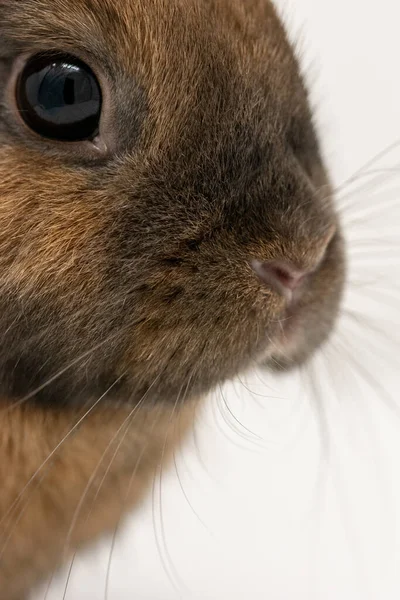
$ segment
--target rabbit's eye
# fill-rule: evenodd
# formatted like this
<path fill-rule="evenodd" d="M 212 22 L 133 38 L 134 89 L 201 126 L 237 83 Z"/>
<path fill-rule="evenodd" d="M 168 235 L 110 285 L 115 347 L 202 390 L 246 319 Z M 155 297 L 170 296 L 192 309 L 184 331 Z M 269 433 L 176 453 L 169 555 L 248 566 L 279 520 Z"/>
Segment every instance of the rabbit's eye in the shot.
<path fill-rule="evenodd" d="M 84 63 L 75 57 L 64 54 L 46 54 L 42 53 L 34 56 L 28 60 L 17 81 L 16 98 L 19 111 L 26 124 L 34 131 L 44 137 L 62 141 L 71 142 L 92 139 L 98 134 L 102 102 L 100 86 L 92 70 Z"/>

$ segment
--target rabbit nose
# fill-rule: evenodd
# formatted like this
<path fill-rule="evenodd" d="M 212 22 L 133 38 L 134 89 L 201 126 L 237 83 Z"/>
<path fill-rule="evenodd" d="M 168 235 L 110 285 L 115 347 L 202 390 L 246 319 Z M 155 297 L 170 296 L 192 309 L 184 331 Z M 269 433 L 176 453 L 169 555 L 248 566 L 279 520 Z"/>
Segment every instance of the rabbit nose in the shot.
<path fill-rule="evenodd" d="M 302 288 L 309 276 L 317 270 L 323 259 L 330 243 L 336 232 L 336 227 L 331 227 L 327 236 L 321 241 L 318 255 L 313 264 L 303 269 L 296 266 L 288 260 L 277 260 L 261 261 L 253 259 L 250 264 L 253 270 L 264 284 L 282 295 L 290 302 L 300 293 Z"/>
<path fill-rule="evenodd" d="M 290 263 L 285 261 L 270 261 L 262 262 L 254 259 L 251 263 L 252 268 L 264 284 L 285 296 L 286 300 L 291 300 L 295 290 L 300 287 L 303 282 L 312 271 L 300 270 Z"/>

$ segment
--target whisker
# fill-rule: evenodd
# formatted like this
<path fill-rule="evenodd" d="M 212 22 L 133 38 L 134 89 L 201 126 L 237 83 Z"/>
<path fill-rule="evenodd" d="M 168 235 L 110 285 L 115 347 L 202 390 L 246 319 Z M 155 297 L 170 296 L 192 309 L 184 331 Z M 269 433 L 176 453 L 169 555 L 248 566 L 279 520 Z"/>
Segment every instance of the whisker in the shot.
<path fill-rule="evenodd" d="M 196 457 L 204 473 L 215 483 L 216 481 L 211 475 L 205 463 L 201 454 L 199 441 L 198 436 L 197 428 L 198 424 L 198 411 L 203 409 L 202 404 L 199 402 L 194 404 L 193 417 L 193 424 L 191 430 L 194 446 L 196 453 Z"/>
<path fill-rule="evenodd" d="M 145 443 L 143 447 L 136 462 L 136 463 L 129 480 L 127 489 L 118 520 L 113 533 L 107 565 L 106 573 L 105 586 L 104 600 L 108 600 L 111 574 L 112 560 L 118 534 L 121 523 L 122 517 L 125 512 L 130 494 L 133 483 L 142 459 L 149 443 Z M 160 403 L 157 413 L 154 417 L 152 426 L 149 431 L 150 437 L 163 412 L 161 410 L 162 406 Z M 132 420 L 129 425 L 129 428 L 132 424 Z"/>
<path fill-rule="evenodd" d="M 250 434 L 250 436 L 262 441 L 262 438 L 257 434 L 253 432 L 240 422 L 240 421 L 234 414 L 228 403 L 224 394 L 222 386 L 220 384 L 219 388 L 221 397 L 225 406 L 228 411 L 229 414 L 240 427 L 241 428 Z"/>
<path fill-rule="evenodd" d="M 327 431 L 329 438 L 330 453 L 328 466 L 329 465 L 331 474 L 333 479 L 336 484 L 334 487 L 336 497 L 339 503 L 340 511 L 340 516 L 349 547 L 359 546 L 360 542 L 352 519 L 349 516 L 351 510 L 349 494 L 341 473 L 339 456 L 333 452 L 333 431 L 329 424 L 329 419 L 326 420 Z M 368 573 L 364 562 L 359 552 L 354 552 L 354 565 L 360 579 L 366 592 L 369 588 L 365 582 L 368 581 Z M 335 394 L 336 396 L 336 386 L 334 386 Z M 344 369 L 340 371 L 342 376 Z"/>
<path fill-rule="evenodd" d="M 91 506 L 85 520 L 85 524 L 92 513 L 96 501 L 106 478 L 117 455 L 132 425 L 134 417 L 138 413 L 149 393 L 164 372 L 165 367 L 153 381 L 142 397 L 129 413 L 110 440 L 102 454 L 84 490 L 80 500 L 75 510 L 67 536 L 65 541 L 63 555 L 65 556 L 70 543 L 71 537 L 84 502 L 101 466 L 108 452 L 121 433 L 121 437 L 97 489 L 96 493 L 91 503 Z M 63 600 L 65 599 L 67 593 L 71 575 L 76 555 L 76 550 L 73 554 L 67 576 L 64 592 Z M 140 451 L 140 459 L 136 462 L 135 474 L 140 463 L 144 450 Z M 157 423 L 153 422 L 152 431 Z M 131 482 L 129 486 L 129 492 L 131 487 Z"/>
<path fill-rule="evenodd" d="M 343 310 L 344 314 L 351 319 L 357 324 L 368 329 L 378 336 L 382 338 L 382 339 L 391 343 L 395 346 L 398 344 L 398 341 L 387 332 L 374 325 L 373 321 L 360 314 L 357 314 L 356 312 L 348 310 Z"/>
<path fill-rule="evenodd" d="M 400 244 L 400 240 L 396 238 L 390 239 L 386 234 L 384 239 L 375 239 L 371 237 L 364 239 L 356 240 L 358 239 L 352 239 L 351 244 L 351 248 L 349 248 L 349 253 L 351 257 L 356 254 L 362 251 L 371 251 L 372 248 L 374 252 L 374 258 L 377 251 L 384 250 L 386 251 L 389 250 L 393 251 L 393 249 L 398 248 Z"/>
<path fill-rule="evenodd" d="M 257 444 L 257 441 L 251 440 L 252 444 L 251 448 L 243 444 L 238 444 L 237 438 L 240 438 L 248 442 L 249 441 L 248 437 L 243 434 L 239 431 L 232 427 L 232 425 L 227 418 L 220 406 L 218 401 L 217 390 L 214 390 L 213 394 L 210 397 L 210 403 L 214 419 L 214 422 L 216 427 L 226 440 L 245 451 L 253 453 L 258 451 L 253 446 L 262 447 L 261 444 Z M 235 439 L 228 436 L 226 431 L 224 430 L 219 421 L 218 416 L 222 418 L 223 421 L 231 431 L 233 431 L 235 435 Z"/>
<path fill-rule="evenodd" d="M 118 433 L 122 433 L 122 437 L 115 450 L 107 466 L 104 474 L 98 486 L 90 508 L 84 523 L 85 526 L 93 511 L 97 499 L 100 493 L 102 487 L 111 469 L 111 467 L 120 449 L 128 431 L 130 423 L 128 424 L 124 423 L 117 432 L 117 434 L 111 439 L 100 460 L 96 466 L 88 483 L 84 491 L 77 509 L 72 519 L 76 522 L 81 511 L 82 506 L 91 486 L 94 482 L 95 477 L 114 441 L 116 441 Z M 63 600 L 65 600 L 69 585 L 71 576 L 77 553 L 77 551 L 74 551 L 70 562 L 63 596 Z M 64 557 L 67 552 L 66 547 L 68 548 L 69 544 L 65 544 L 63 553 Z M 134 408 L 137 408 L 141 405 L 139 404 Z M 125 433 L 123 431 L 125 425 Z M 127 416 L 130 417 L 131 413 Z M 91 480 L 93 476 L 93 482 Z"/>
<path fill-rule="evenodd" d="M 121 332 L 117 332 L 112 335 L 93 347 L 89 350 L 83 353 L 77 358 L 72 361 L 66 366 L 60 370 L 54 375 L 27 395 L 1 411 L 0 412 L 8 412 L 26 403 L 40 392 L 50 385 L 64 374 L 74 366 L 92 354 L 97 350 L 101 348 L 115 337 L 119 336 Z"/>
<path fill-rule="evenodd" d="M 387 156 L 394 150 L 400 147 L 400 138 L 394 142 L 386 146 L 383 150 L 379 152 L 370 159 L 354 172 L 353 175 L 348 178 L 338 186 L 335 189 L 335 193 L 339 193 L 342 188 L 347 186 L 354 182 L 361 176 L 369 169 L 375 165 L 378 161 Z"/>
<path fill-rule="evenodd" d="M 346 344 L 340 343 L 341 350 L 345 353 L 348 359 L 362 376 L 364 381 L 374 390 L 379 390 L 380 395 L 380 399 L 382 399 L 389 410 L 396 415 L 396 417 L 400 418 L 400 407 L 389 392 L 387 390 L 376 378 L 372 376 L 370 371 L 355 357 L 353 353 L 350 353 Z"/>
<path fill-rule="evenodd" d="M 142 397 L 129 413 L 110 440 L 100 458 L 84 490 L 80 500 L 75 510 L 65 541 L 63 554 L 64 558 L 70 543 L 72 534 L 74 529 L 82 507 L 88 493 L 97 475 L 98 471 L 101 467 L 104 459 L 108 452 L 114 442 L 125 428 L 127 428 L 120 440 L 117 448 L 107 468 L 106 475 L 107 475 L 114 459 L 124 440 L 129 429 L 130 428 L 125 426 L 127 425 L 143 404 L 148 395 L 163 373 L 161 371 L 146 391 Z M 105 476 L 101 479 L 100 487 L 104 482 Z"/>
<path fill-rule="evenodd" d="M 265 399 L 277 399 L 281 400 L 284 398 L 281 396 L 275 396 L 262 394 L 258 393 L 251 389 L 238 377 L 237 379 L 244 389 L 249 392 L 252 396 L 256 396 Z M 256 374 L 260 381 L 264 384 L 257 373 Z M 260 403 L 256 403 L 262 408 L 264 406 Z"/>
<path fill-rule="evenodd" d="M 336 205 L 338 211 L 346 223 L 347 215 L 354 214 L 354 218 L 363 213 L 375 213 L 383 208 L 387 208 L 388 205 L 392 205 L 393 199 L 391 198 L 384 202 L 380 201 L 378 205 L 371 203 L 371 199 L 376 192 L 375 191 L 381 184 L 388 186 L 391 181 L 396 179 L 400 174 L 400 168 L 395 177 L 393 173 L 380 174 L 372 178 L 364 178 L 361 184 L 356 187 L 347 189 L 345 194 L 336 196 Z M 395 187 L 387 187 L 385 193 L 397 193 L 397 186 Z M 366 196 L 369 200 L 370 204 L 366 204 Z M 380 197 L 382 194 L 382 187 L 379 191 Z"/>
<path fill-rule="evenodd" d="M 161 541 L 158 535 L 157 529 L 156 512 L 156 492 L 157 474 L 156 472 L 153 479 L 152 494 L 152 509 L 155 540 L 160 560 L 164 570 L 173 588 L 180 594 L 182 589 L 186 589 L 186 585 L 177 572 L 172 559 L 169 553 L 166 541 L 164 519 L 162 509 L 163 505 L 162 500 L 162 488 L 163 466 L 168 439 L 172 422 L 178 406 L 183 387 L 182 385 L 171 411 L 170 417 L 165 436 L 160 462 L 157 469 L 158 473 L 158 495 L 159 513 L 161 536 Z"/>
<path fill-rule="evenodd" d="M 205 523 L 201 518 L 198 513 L 194 508 L 184 488 L 182 480 L 178 470 L 176 453 L 174 449 L 173 455 L 173 459 L 175 471 L 179 485 L 181 491 L 187 504 L 194 515 L 198 521 L 203 527 L 205 529 L 212 535 L 209 529 Z"/>
<path fill-rule="evenodd" d="M 175 471 L 179 485 L 179 486 L 187 504 L 198 521 L 208 532 L 211 536 L 212 535 L 209 529 L 194 508 L 184 488 L 182 480 L 178 469 L 178 465 L 175 446 L 173 449 L 173 460 Z M 175 423 L 175 429 L 180 427 L 181 423 L 181 418 L 178 418 Z M 195 416 L 195 408 L 193 409 L 193 421 Z M 194 407 L 199 403 L 197 402 L 194 405 Z M 175 432 L 174 438 L 177 437 Z M 182 416 L 182 411 L 180 416 Z"/>
<path fill-rule="evenodd" d="M 350 281 L 349 283 L 352 293 L 365 297 L 369 297 L 375 302 L 383 303 L 383 300 L 385 305 L 393 307 L 395 309 L 399 308 L 400 296 L 389 293 L 394 290 L 386 290 L 381 288 L 377 289 L 372 286 L 377 284 L 365 284 L 361 286 L 359 285 L 352 285 Z M 348 309 L 344 305 L 343 312 L 347 313 Z M 400 287 L 399 290 L 400 293 Z"/>
<path fill-rule="evenodd" d="M 5 520 L 17 507 L 26 491 L 32 484 L 45 467 L 56 454 L 63 445 L 79 427 L 90 414 L 100 403 L 115 386 L 123 378 L 125 374 L 122 374 L 104 393 L 97 401 L 93 403 L 90 407 L 78 421 L 74 425 L 50 453 L 37 469 L 24 486 L 8 509 L 0 520 L 0 527 L 4 524 Z M 10 538 L 11 534 L 7 538 L 5 543 L 0 553 L 0 557 L 1 557 Z M 13 527 L 13 531 L 21 518 L 27 506 L 19 516 Z"/>

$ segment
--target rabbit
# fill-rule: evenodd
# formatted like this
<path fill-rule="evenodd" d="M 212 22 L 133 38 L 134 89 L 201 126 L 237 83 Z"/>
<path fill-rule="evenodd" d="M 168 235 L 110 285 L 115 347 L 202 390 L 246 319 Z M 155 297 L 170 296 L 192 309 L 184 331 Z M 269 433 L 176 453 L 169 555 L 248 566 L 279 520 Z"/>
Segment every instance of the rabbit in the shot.
<path fill-rule="evenodd" d="M 329 336 L 335 324 L 346 280 L 345 244 L 329 178 L 321 153 L 307 92 L 294 51 L 270 0 L 0 0 L 0 335 L 0 580 L 1 600 L 22 600 L 77 551 L 106 534 L 142 499 L 156 470 L 190 429 L 196 407 L 211 389 L 258 364 L 269 370 L 287 371 L 305 363 Z"/>

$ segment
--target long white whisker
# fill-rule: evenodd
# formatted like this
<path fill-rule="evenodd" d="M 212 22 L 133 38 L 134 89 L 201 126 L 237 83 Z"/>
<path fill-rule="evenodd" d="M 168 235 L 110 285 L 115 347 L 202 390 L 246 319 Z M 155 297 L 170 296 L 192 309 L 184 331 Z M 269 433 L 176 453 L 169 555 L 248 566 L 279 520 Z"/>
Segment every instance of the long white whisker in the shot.
<path fill-rule="evenodd" d="M 146 442 L 143 447 L 138 457 L 130 478 L 124 500 L 123 501 L 119 518 L 113 532 L 108 560 L 107 564 L 105 586 L 104 600 L 108 600 L 111 574 L 112 560 L 118 532 L 121 524 L 122 517 L 125 511 L 128 501 L 133 483 L 142 459 L 147 449 L 148 445 Z M 158 410 L 158 414 L 154 416 L 152 426 L 149 431 L 149 436 L 151 436 L 154 429 L 159 420 L 162 413 L 161 409 L 162 405 L 160 403 Z M 129 428 L 132 424 L 132 420 L 129 425 Z"/>
<path fill-rule="evenodd" d="M 100 397 L 97 401 L 93 403 L 89 409 L 84 414 L 74 425 L 50 453 L 37 469 L 24 486 L 15 499 L 0 521 L 0 527 L 4 523 L 6 518 L 13 512 L 20 502 L 25 492 L 32 484 L 43 470 L 45 466 L 49 463 L 62 446 L 79 427 L 90 414 L 125 375 L 121 375 Z M 10 538 L 11 532 L 6 541 L 0 553 L 0 557 L 1 557 L 5 549 L 6 544 Z M 13 527 L 14 528 L 21 518 L 24 512 L 22 511 Z"/>

